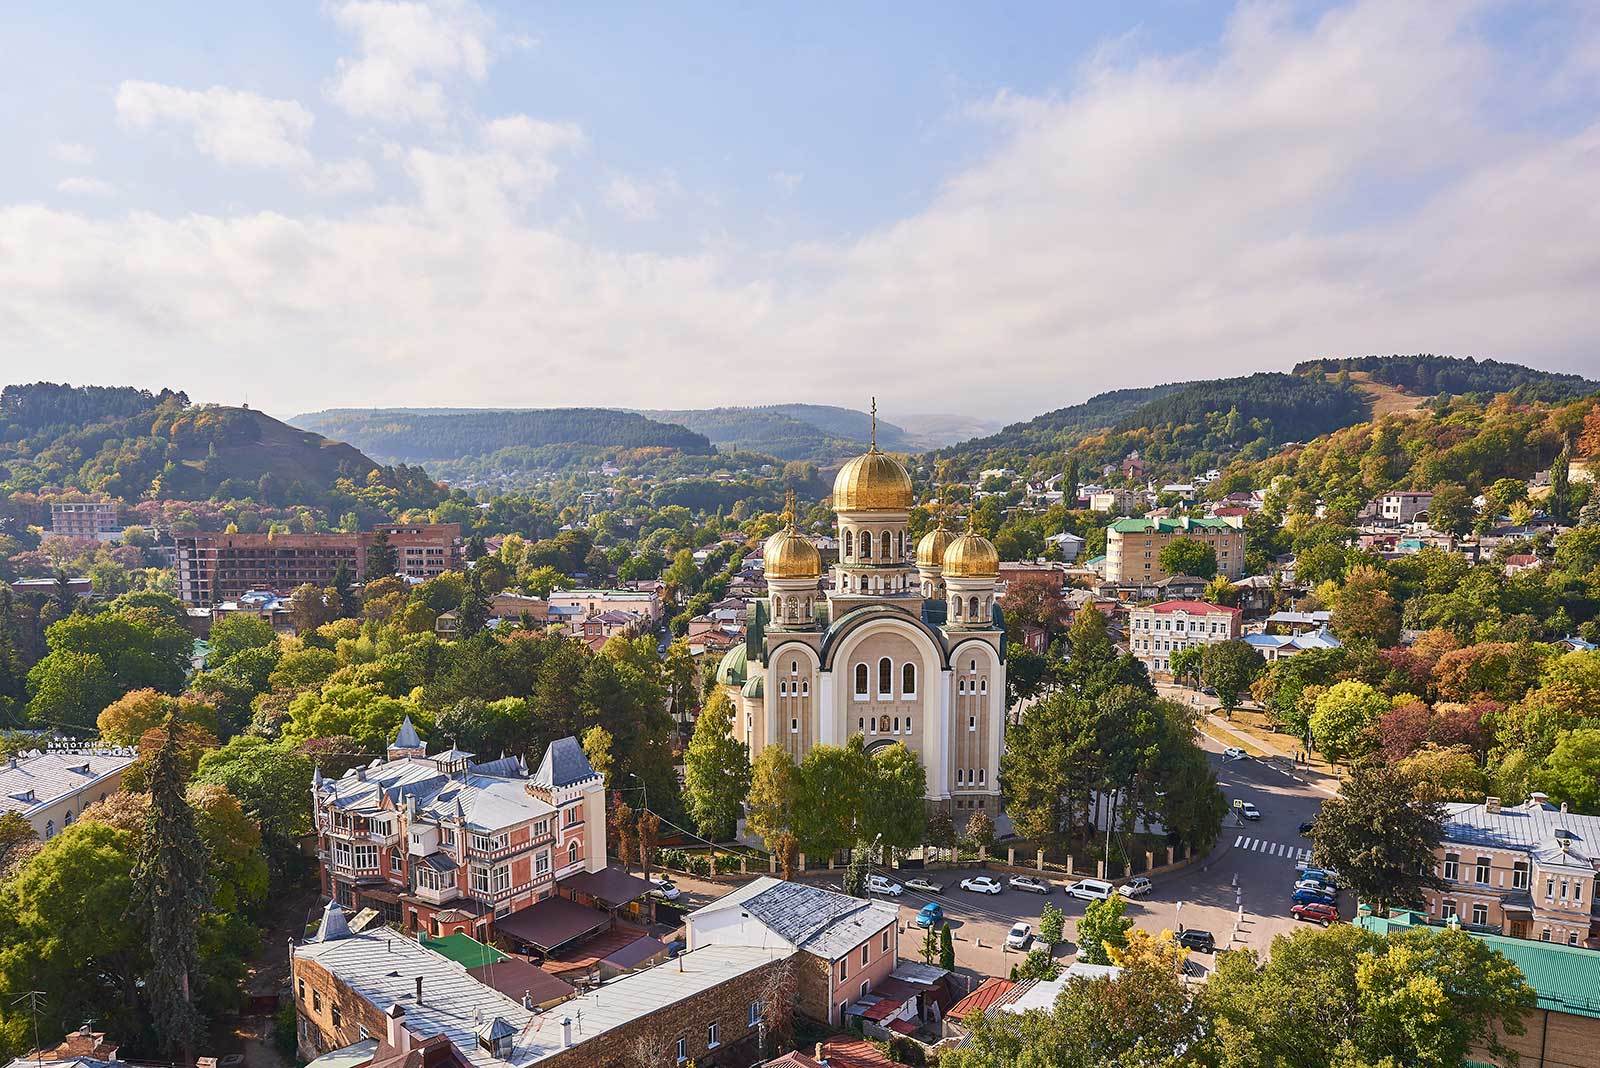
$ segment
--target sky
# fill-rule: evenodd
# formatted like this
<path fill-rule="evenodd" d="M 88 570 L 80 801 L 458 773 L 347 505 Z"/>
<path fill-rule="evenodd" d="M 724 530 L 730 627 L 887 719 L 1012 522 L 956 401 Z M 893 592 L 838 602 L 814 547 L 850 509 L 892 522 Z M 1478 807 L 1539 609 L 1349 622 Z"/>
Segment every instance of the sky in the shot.
<path fill-rule="evenodd" d="M 0 382 L 46 380 L 181 388 L 197 401 L 244 403 L 283 416 L 333 406 L 703 406 L 801 401 L 863 406 L 875 394 L 885 418 L 932 412 L 1019 420 L 1111 388 L 1278 369 L 1318 356 L 1434 351 L 1600 375 L 1600 7 L 1591 2 L 1099 3 L 796 5 L 474 3 L 470 0 L 277 0 L 206 5 L 146 3 L 7 4 L 0 14 Z"/>

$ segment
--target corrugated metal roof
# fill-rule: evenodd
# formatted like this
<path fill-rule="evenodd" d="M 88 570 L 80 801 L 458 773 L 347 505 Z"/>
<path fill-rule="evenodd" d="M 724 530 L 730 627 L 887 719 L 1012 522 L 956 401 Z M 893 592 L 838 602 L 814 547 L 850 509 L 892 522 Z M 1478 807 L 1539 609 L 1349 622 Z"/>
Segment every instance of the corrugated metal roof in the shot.
<path fill-rule="evenodd" d="M 1502 807 L 1499 812 L 1489 812 L 1485 803 L 1450 803 L 1445 805 L 1444 842 L 1527 852 L 1537 857 L 1543 865 L 1560 865 L 1593 869 L 1600 867 L 1600 817 L 1560 811 L 1552 805 L 1530 801 L 1523 805 Z M 1558 831 L 1564 832 L 1565 850 L 1557 836 Z"/>
<path fill-rule="evenodd" d="M 102 781 L 107 777 L 121 772 L 136 759 L 137 753 L 133 748 L 99 751 L 60 751 L 40 752 L 0 762 L 0 812 L 14 811 L 26 817 L 32 811 Z"/>
<path fill-rule="evenodd" d="M 705 912 L 737 905 L 779 937 L 799 948 L 831 960 L 849 952 L 873 934 L 898 920 L 898 908 L 883 903 L 864 900 L 814 886 L 767 877 L 763 877 L 697 911 Z"/>

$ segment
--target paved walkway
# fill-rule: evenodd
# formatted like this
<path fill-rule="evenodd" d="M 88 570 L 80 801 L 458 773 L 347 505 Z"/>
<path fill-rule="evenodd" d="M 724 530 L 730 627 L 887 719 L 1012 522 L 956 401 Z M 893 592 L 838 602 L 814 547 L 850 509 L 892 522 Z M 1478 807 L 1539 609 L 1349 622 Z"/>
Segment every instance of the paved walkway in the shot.
<path fill-rule="evenodd" d="M 1226 746 L 1236 746 L 1288 777 L 1328 796 L 1337 794 L 1340 781 L 1338 777 L 1311 766 L 1296 761 L 1297 748 L 1291 744 L 1277 745 L 1276 736 L 1265 737 L 1236 730 L 1221 716 L 1207 712 L 1201 724 L 1202 731 Z"/>

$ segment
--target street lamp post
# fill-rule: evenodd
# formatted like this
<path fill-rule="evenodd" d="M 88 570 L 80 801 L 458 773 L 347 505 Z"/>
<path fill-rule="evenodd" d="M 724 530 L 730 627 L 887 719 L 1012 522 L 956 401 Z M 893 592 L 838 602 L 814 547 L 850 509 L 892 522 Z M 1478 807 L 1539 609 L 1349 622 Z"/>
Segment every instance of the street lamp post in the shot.
<path fill-rule="evenodd" d="M 643 800 L 642 813 L 649 813 L 647 786 L 645 782 L 637 773 L 629 772 L 629 777 L 638 781 Z M 649 850 L 644 848 L 641 835 L 640 842 L 641 863 L 645 880 L 649 884 Z"/>

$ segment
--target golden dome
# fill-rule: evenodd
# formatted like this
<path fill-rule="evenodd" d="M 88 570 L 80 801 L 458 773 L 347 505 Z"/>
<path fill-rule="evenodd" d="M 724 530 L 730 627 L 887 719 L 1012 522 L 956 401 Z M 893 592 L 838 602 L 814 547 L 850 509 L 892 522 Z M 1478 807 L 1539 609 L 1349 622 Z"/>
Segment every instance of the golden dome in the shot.
<path fill-rule="evenodd" d="M 769 537 L 765 543 L 763 553 L 765 576 L 770 579 L 818 578 L 821 574 L 821 560 L 819 551 L 812 542 L 792 527 L 788 526 Z"/>
<path fill-rule="evenodd" d="M 925 533 L 918 543 L 916 553 L 916 565 L 921 568 L 941 568 L 946 549 L 957 539 L 957 535 L 944 526 L 941 520 L 937 525 Z"/>
<path fill-rule="evenodd" d="M 951 542 L 943 555 L 942 572 L 944 578 L 993 578 L 997 576 L 999 559 L 995 546 L 987 539 L 977 533 L 969 526 L 968 530 Z"/>
<path fill-rule="evenodd" d="M 908 511 L 914 504 L 913 488 L 909 474 L 897 460 L 873 447 L 870 451 L 847 462 L 836 475 L 833 492 L 833 506 L 836 511 L 875 510 Z"/>

